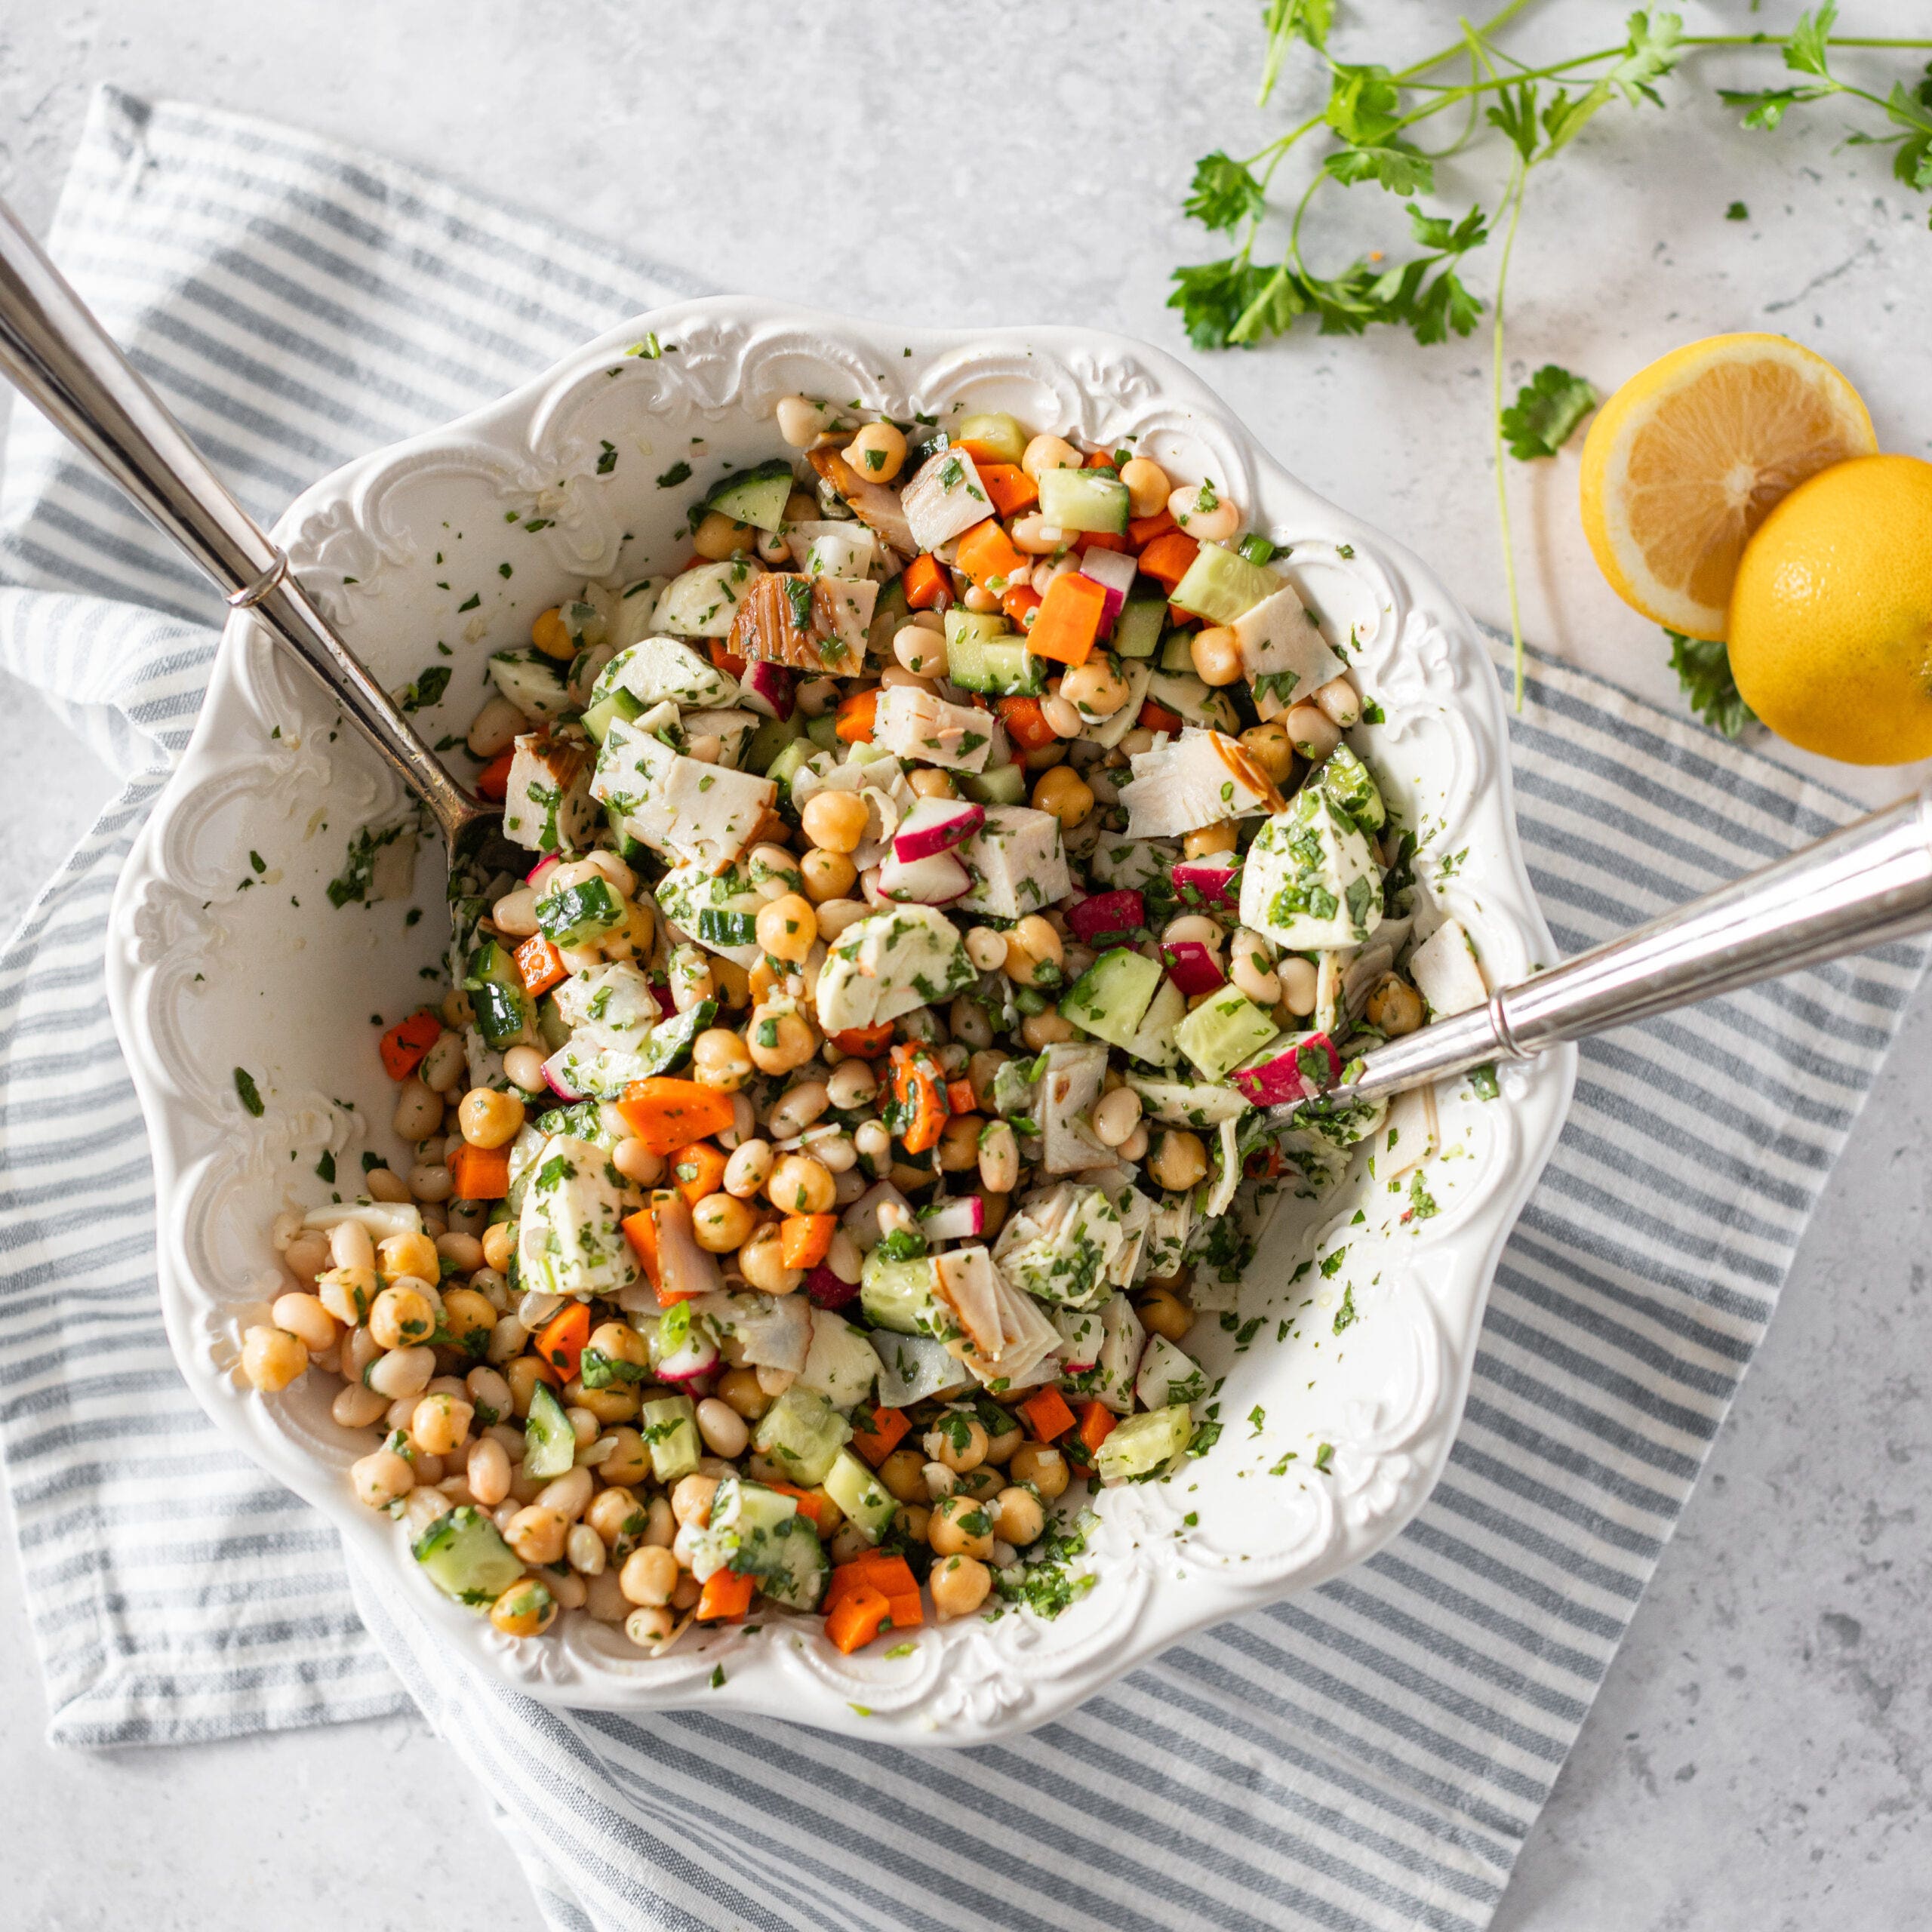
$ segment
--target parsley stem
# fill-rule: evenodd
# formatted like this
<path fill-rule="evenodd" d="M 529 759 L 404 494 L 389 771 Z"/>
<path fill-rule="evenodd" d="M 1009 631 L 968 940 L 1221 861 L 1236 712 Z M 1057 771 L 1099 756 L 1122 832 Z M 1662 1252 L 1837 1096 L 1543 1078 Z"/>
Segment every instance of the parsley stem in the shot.
<path fill-rule="evenodd" d="M 1510 214 L 1500 260 L 1495 294 L 1493 333 L 1492 435 L 1500 536 L 1511 625 L 1516 709 L 1520 714 L 1524 703 L 1525 674 L 1524 650 L 1509 503 L 1503 423 L 1505 356 L 1505 289 L 1530 167 L 1519 153 L 1505 199 L 1510 205 Z"/>

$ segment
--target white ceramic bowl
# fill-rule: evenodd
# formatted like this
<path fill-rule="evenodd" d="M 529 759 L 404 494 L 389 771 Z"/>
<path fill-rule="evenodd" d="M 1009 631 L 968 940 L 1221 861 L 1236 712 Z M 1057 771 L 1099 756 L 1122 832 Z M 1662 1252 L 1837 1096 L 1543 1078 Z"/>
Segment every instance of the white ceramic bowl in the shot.
<path fill-rule="evenodd" d="M 326 894 L 355 828 L 398 814 L 401 796 L 303 669 L 243 616 L 229 624 L 193 740 L 120 880 L 109 940 L 111 1001 L 150 1129 L 159 1204 L 161 1293 L 175 1355 L 199 1401 L 232 1441 L 328 1516 L 477 1662 L 549 1703 L 636 1711 L 691 1705 L 770 1714 L 909 1743 L 986 1742 L 1048 1720 L 1192 1630 L 1312 1586 L 1368 1556 L 1411 1518 L 1443 1467 L 1463 1407 L 1488 1285 L 1503 1241 L 1558 1134 L 1574 1069 L 1567 1054 L 1505 1072 L 1500 1103 L 1444 1092 L 1442 1158 L 1427 1171 L 1435 1214 L 1400 1222 L 1401 1200 L 1370 1191 L 1371 1225 L 1350 1227 L 1353 1192 L 1318 1219 L 1284 1213 L 1248 1274 L 1241 1319 L 1263 1317 L 1249 1346 L 1206 1316 L 1191 1337 L 1221 1388 L 1220 1444 L 1169 1481 L 1108 1493 L 1091 1545 L 1096 1583 L 1054 1622 L 1020 1612 L 923 1630 L 908 1654 L 839 1656 L 811 1620 L 768 1617 L 758 1632 L 695 1632 L 658 1660 L 582 1617 L 546 1641 L 515 1642 L 435 1593 L 415 1571 L 398 1527 L 354 1502 L 343 1473 L 355 1450 L 330 1421 L 321 1377 L 266 1401 L 237 1377 L 239 1331 L 279 1287 L 269 1224 L 282 1208 L 325 1201 L 325 1155 L 352 1185 L 364 1148 L 394 1146 L 374 1033 L 429 997 L 444 929 L 437 855 L 419 864 L 415 900 L 336 909 Z M 1431 898 L 1466 921 L 1497 983 L 1555 956 L 1516 846 L 1499 689 L 1475 630 L 1438 581 L 1398 544 L 1318 498 L 1272 462 L 1205 388 L 1171 358 L 1129 340 L 1073 330 L 902 331 L 742 300 L 685 303 L 641 317 L 485 411 L 350 463 L 303 494 L 277 526 L 299 574 L 389 687 L 440 665 L 454 672 L 447 696 L 418 716 L 431 739 L 462 733 L 482 697 L 486 652 L 527 639 L 531 618 L 583 579 L 677 566 L 685 506 L 703 482 L 779 449 L 773 406 L 795 391 L 906 416 L 992 408 L 1102 446 L 1132 438 L 1183 478 L 1210 477 L 1291 555 L 1308 595 L 1386 714 L 1372 745 L 1392 793 L 1430 832 L 1420 872 Z M 238 1100 L 237 1066 L 257 1081 L 265 1110 L 254 1118 Z M 1315 1248 L 1340 1263 L 1288 1279 Z M 661 356 L 626 352 L 654 334 Z"/>

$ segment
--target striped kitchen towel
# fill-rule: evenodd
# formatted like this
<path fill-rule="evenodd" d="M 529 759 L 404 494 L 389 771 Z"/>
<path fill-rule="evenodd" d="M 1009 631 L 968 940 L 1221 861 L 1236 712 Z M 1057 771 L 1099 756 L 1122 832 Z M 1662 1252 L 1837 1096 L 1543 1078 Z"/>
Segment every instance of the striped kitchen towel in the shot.
<path fill-rule="evenodd" d="M 1131 1928 L 1481 1928 L 1581 1723 L 1768 1318 L 1798 1238 L 1921 971 L 1916 946 L 1812 971 L 1589 1045 L 1564 1138 L 1506 1251 L 1493 1296 L 1465 1424 L 1444 1481 L 1414 1525 L 1379 1557 L 1327 1586 L 1190 1640 L 1048 1728 L 1011 1745 L 915 1756 L 776 1724 L 687 1714 L 641 1721 L 548 1712 L 454 1660 L 387 1574 L 346 1575 L 333 1535 L 224 1448 L 174 1377 L 153 1301 L 146 1162 L 138 1115 L 107 1024 L 99 954 L 113 872 L 186 734 L 212 647 L 209 599 L 132 513 L 22 414 L 0 497 L 0 660 L 43 688 L 128 783 L 0 958 L 0 1429 L 58 1738 L 74 1742 L 188 1740 L 392 1709 L 405 1686 L 500 1806 L 545 1914 L 559 1927 Z M 54 233 L 63 263 L 185 420 L 263 514 L 346 454 L 457 414 L 618 317 L 686 286 L 666 272 L 408 170 L 232 116 L 100 97 Z M 1844 823 L 1848 801 L 1540 655 L 1513 738 L 1521 823 L 1534 878 L 1564 950 L 1583 947 Z"/>

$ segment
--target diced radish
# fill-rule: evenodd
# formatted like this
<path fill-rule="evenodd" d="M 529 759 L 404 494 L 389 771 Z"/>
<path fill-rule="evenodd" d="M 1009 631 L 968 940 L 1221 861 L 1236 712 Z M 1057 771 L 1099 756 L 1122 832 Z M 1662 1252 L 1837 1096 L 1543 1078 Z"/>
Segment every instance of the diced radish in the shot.
<path fill-rule="evenodd" d="M 977 1237 L 984 1232 L 984 1202 L 977 1194 L 970 1194 L 946 1200 L 918 1218 L 919 1231 L 930 1241 L 966 1239 Z"/>
<path fill-rule="evenodd" d="M 651 987 L 652 994 L 663 1017 L 669 1017 L 673 1016 L 676 1011 L 675 998 L 669 986 L 653 982 Z"/>
<path fill-rule="evenodd" d="M 575 1103 L 586 1097 L 571 1086 L 564 1075 L 561 1064 L 569 1049 L 566 1048 L 560 1051 L 544 1063 L 543 1071 L 546 1080 L 552 1091 L 565 1102 Z"/>
<path fill-rule="evenodd" d="M 694 1324 L 685 1345 L 661 1361 L 653 1371 L 660 1380 L 676 1385 L 685 1385 L 716 1370 L 719 1358 L 718 1349 L 709 1337 Z"/>
<path fill-rule="evenodd" d="M 860 1294 L 859 1282 L 847 1282 L 824 1264 L 816 1265 L 808 1273 L 803 1286 L 814 1306 L 829 1310 L 839 1309 Z"/>
<path fill-rule="evenodd" d="M 1234 909 L 1238 903 L 1240 867 L 1232 859 L 1219 859 L 1179 861 L 1172 866 L 1173 887 L 1183 903 L 1191 906 L 1198 904 Z"/>
<path fill-rule="evenodd" d="M 794 709 L 794 676 L 789 667 L 763 659 L 751 662 L 740 681 L 741 700 L 749 708 L 780 721 L 789 718 Z"/>
<path fill-rule="evenodd" d="M 967 799 L 921 796 L 900 822 L 893 836 L 893 856 L 903 865 L 943 854 L 978 832 L 985 824 L 986 814 L 983 805 Z"/>
<path fill-rule="evenodd" d="M 1306 1032 L 1285 1036 L 1230 1072 L 1228 1079 L 1257 1106 L 1278 1106 L 1314 1097 L 1327 1091 L 1340 1077 L 1342 1060 L 1332 1040 L 1325 1032 Z"/>
<path fill-rule="evenodd" d="M 1105 937 L 1118 940 L 1146 925 L 1144 899 L 1139 891 L 1121 889 L 1092 895 L 1065 907 L 1067 923 L 1081 943 L 1093 947 Z"/>
<path fill-rule="evenodd" d="M 971 888 L 972 880 L 964 866 L 950 852 L 943 851 L 908 863 L 901 860 L 895 855 L 887 857 L 879 869 L 879 891 L 888 900 L 931 906 L 944 905 L 962 897 Z"/>
<path fill-rule="evenodd" d="M 841 1223 L 862 1250 L 869 1252 L 883 1238 L 879 1221 L 880 1209 L 888 1203 L 910 1214 L 904 1195 L 888 1180 L 876 1182 L 843 1211 Z"/>
<path fill-rule="evenodd" d="M 1189 940 L 1164 943 L 1162 949 L 1168 966 L 1169 975 L 1182 994 L 1191 998 L 1199 994 L 1214 992 L 1225 983 L 1225 977 L 1211 950 L 1202 942 Z"/>
<path fill-rule="evenodd" d="M 538 886 L 546 874 L 559 863 L 558 855 L 554 853 L 543 856 L 527 875 L 525 883 L 532 886 Z"/>
<path fill-rule="evenodd" d="M 1101 586 L 1105 594 L 1101 628 L 1103 633 L 1109 631 L 1132 589 L 1138 568 L 1134 558 L 1124 552 L 1090 548 L 1081 557 L 1078 573 Z"/>

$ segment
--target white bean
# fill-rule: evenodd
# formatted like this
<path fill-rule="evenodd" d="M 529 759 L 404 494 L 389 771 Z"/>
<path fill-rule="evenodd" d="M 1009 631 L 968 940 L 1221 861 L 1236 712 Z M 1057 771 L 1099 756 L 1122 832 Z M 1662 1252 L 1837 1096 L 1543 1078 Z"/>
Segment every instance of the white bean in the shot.
<path fill-rule="evenodd" d="M 549 1483 L 539 1494 L 536 1500 L 538 1506 L 555 1509 L 574 1522 L 589 1506 L 594 1487 L 594 1478 L 588 1467 L 576 1467 Z"/>
<path fill-rule="evenodd" d="M 1140 1095 L 1131 1088 L 1123 1086 L 1103 1095 L 1094 1106 L 1092 1118 L 1095 1133 L 1106 1146 L 1118 1149 L 1127 1140 L 1140 1123 L 1143 1104 Z"/>
<path fill-rule="evenodd" d="M 488 760 L 507 749 L 525 728 L 526 721 L 518 707 L 500 695 L 492 697 L 477 713 L 466 736 L 469 749 L 478 757 Z"/>
<path fill-rule="evenodd" d="M 813 1080 L 800 1081 L 788 1089 L 772 1109 L 768 1120 L 768 1128 L 774 1140 L 782 1140 L 801 1134 L 826 1112 L 830 1103 L 829 1088 L 826 1082 Z"/>
<path fill-rule="evenodd" d="M 410 1143 L 421 1141 L 433 1134 L 441 1121 L 444 1109 L 442 1097 L 431 1091 L 420 1080 L 413 1075 L 399 1085 L 392 1124 L 397 1137 Z"/>
<path fill-rule="evenodd" d="M 331 1405 L 331 1417 L 341 1426 L 354 1429 L 371 1426 L 382 1414 L 386 1405 L 383 1397 L 356 1381 L 348 1381 L 339 1390 Z"/>
<path fill-rule="evenodd" d="M 540 930 L 535 909 L 537 897 L 537 890 L 527 885 L 516 888 L 496 902 L 492 909 L 491 919 L 500 931 L 515 937 L 532 937 Z"/>
<path fill-rule="evenodd" d="M 337 1268 L 373 1270 L 375 1264 L 374 1248 L 370 1232 L 358 1222 L 346 1220 L 337 1224 L 329 1233 L 330 1247 L 334 1264 Z"/>
<path fill-rule="evenodd" d="M 794 448 L 807 448 L 814 441 L 826 420 L 822 407 L 800 395 L 787 395 L 779 399 L 775 412 L 777 423 L 781 437 Z"/>
<path fill-rule="evenodd" d="M 367 1370 L 365 1379 L 368 1388 L 392 1400 L 420 1395 L 435 1371 L 435 1352 L 431 1347 L 420 1346 L 392 1350 L 382 1355 Z"/>
<path fill-rule="evenodd" d="M 509 1494 L 512 1471 L 508 1454 L 500 1441 L 488 1434 L 478 1438 L 469 1446 L 464 1474 L 475 1502 L 486 1509 L 493 1509 Z"/>
<path fill-rule="evenodd" d="M 709 1397 L 697 1404 L 696 1418 L 698 1429 L 709 1448 L 719 1456 L 732 1459 L 743 1454 L 749 1443 L 749 1431 L 744 1419 L 728 1404 L 716 1397 Z"/>

